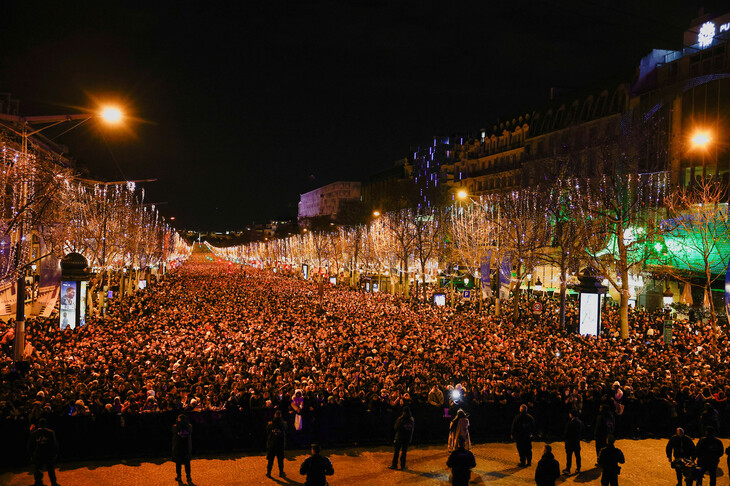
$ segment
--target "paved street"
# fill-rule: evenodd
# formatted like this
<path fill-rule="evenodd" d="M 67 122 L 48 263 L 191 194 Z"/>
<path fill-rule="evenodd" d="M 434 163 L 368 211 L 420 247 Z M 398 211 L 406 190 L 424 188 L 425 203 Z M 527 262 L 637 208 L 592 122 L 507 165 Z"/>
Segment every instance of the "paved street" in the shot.
<path fill-rule="evenodd" d="M 447 455 L 445 447 L 431 446 L 411 450 L 408 454 L 408 469 L 404 471 L 392 471 L 387 469 L 392 456 L 389 448 L 361 449 L 355 448 L 336 451 L 324 451 L 332 460 L 336 472 L 330 481 L 330 486 L 383 485 L 448 485 L 450 476 L 445 466 Z M 298 474 L 298 468 L 305 456 L 301 453 L 289 453 L 285 467 L 287 478 L 279 478 L 276 471 L 271 480 L 265 477 L 265 458 L 262 454 L 248 456 L 236 455 L 199 458 L 192 461 L 193 482 L 197 486 L 258 485 L 304 485 L 303 477 Z M 64 464 L 58 473 L 60 486 L 87 486 L 110 485 L 145 486 L 174 485 L 174 463 L 161 459 L 152 461 L 115 463 L 110 461 L 88 464 L 76 463 Z M 542 443 L 534 443 L 535 457 L 531 468 L 519 468 L 514 444 L 479 444 L 473 448 L 478 461 L 470 484 L 520 485 L 533 484 L 534 467 L 542 449 Z M 674 486 L 675 479 L 664 454 L 665 440 L 651 440 L 635 441 L 624 440 L 616 442 L 628 458 L 620 478 L 621 485 Z M 593 467 L 595 456 L 592 443 L 583 445 L 584 473 L 560 479 L 557 484 L 599 484 L 600 471 Z M 24 471 L 0 473 L 0 484 L 9 486 L 32 485 L 32 474 Z M 562 443 L 555 443 L 554 448 L 562 469 L 566 463 Z M 721 462 L 722 473 L 718 479 L 719 486 L 729 484 L 724 457 Z"/>

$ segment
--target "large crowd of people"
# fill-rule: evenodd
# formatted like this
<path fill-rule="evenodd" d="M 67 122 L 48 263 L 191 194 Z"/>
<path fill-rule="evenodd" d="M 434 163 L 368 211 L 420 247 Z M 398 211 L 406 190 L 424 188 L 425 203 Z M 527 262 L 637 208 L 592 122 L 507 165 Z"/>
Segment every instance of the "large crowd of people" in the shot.
<path fill-rule="evenodd" d="M 618 310 L 610 307 L 603 310 L 604 334 L 597 338 L 568 333 L 558 325 L 558 302 L 543 296 L 544 313 L 534 317 L 526 308 L 517 322 L 508 308 L 497 318 L 490 306 L 456 309 L 400 299 L 393 296 L 328 286 L 320 297 L 316 283 L 263 270 L 217 262 L 194 254 L 190 261 L 151 288 L 112 303 L 106 315 L 90 318 L 83 328 L 60 330 L 57 319 L 28 320 L 29 370 L 18 370 L 7 347 L 0 355 L 0 420 L 27 420 L 31 423 L 61 415 L 90 416 L 266 409 L 282 411 L 292 433 L 308 426 L 307 417 L 324 407 L 344 407 L 355 403 L 364 410 L 389 409 L 399 414 L 403 407 L 433 410 L 449 418 L 460 408 L 468 411 L 489 404 L 515 407 L 528 403 L 539 434 L 560 435 L 571 411 L 585 411 L 583 419 L 591 427 L 602 409 L 613 432 L 622 436 L 672 432 L 680 425 L 699 436 L 703 424 L 727 434 L 727 361 L 730 356 L 725 328 L 713 335 L 708 325 L 676 321 L 672 344 L 665 344 L 662 332 L 663 314 L 632 308 L 629 340 L 617 338 Z M 575 319 L 576 308 L 569 307 L 569 319 Z"/>

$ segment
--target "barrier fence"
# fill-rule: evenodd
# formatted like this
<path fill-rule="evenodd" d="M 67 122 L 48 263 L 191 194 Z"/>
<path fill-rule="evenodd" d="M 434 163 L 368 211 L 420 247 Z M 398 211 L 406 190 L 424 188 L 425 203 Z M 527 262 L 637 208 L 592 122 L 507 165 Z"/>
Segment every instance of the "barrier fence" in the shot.
<path fill-rule="evenodd" d="M 114 459 L 168 457 L 171 449 L 171 429 L 178 412 L 158 412 L 127 414 L 103 414 L 95 416 L 47 416 L 49 427 L 55 430 L 60 445 L 59 462 L 110 458 Z M 313 413 L 303 415 L 302 431 L 294 430 L 294 414 L 285 414 L 289 424 L 287 449 L 306 449 L 311 442 L 320 443 L 326 449 L 348 446 L 371 446 L 391 444 L 393 439 L 393 426 L 400 411 L 389 408 L 369 409 L 361 402 L 352 402 L 342 405 L 323 405 Z M 243 451 L 264 451 L 266 439 L 265 425 L 273 417 L 274 409 L 252 409 L 243 411 L 233 410 L 186 412 L 193 426 L 193 449 L 195 455 Z M 627 404 L 624 413 L 616 419 L 616 436 L 622 438 L 669 437 L 677 426 L 683 426 L 692 437 L 699 437 L 701 432 L 700 413 L 703 403 L 675 413 L 665 400 L 647 398 Z M 513 401 L 506 404 L 494 403 L 463 405 L 469 415 L 471 440 L 475 442 L 505 441 L 510 439 L 511 422 L 519 407 L 519 402 Z M 448 411 L 425 404 L 416 403 L 411 406 L 416 422 L 413 445 L 446 443 L 450 421 L 455 413 L 455 407 Z M 0 422 L 0 465 L 17 466 L 28 462 L 27 443 L 30 425 L 28 420 L 2 418 Z M 560 399 L 538 403 L 530 411 L 537 423 L 536 439 L 544 440 L 561 440 L 570 407 Z M 589 401 L 582 406 L 582 418 L 586 426 L 584 438 L 591 438 L 599 404 Z M 730 420 L 727 406 L 720 404 L 721 435 L 728 436 Z"/>

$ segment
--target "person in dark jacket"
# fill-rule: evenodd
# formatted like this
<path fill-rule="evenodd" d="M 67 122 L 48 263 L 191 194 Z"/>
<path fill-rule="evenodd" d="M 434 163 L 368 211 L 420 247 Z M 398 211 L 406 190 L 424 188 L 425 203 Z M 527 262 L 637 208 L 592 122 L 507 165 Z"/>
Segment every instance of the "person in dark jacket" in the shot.
<path fill-rule="evenodd" d="M 535 423 L 534 419 L 527 411 L 527 405 L 521 404 L 519 412 L 513 420 L 511 428 L 511 437 L 515 440 L 520 460 L 519 467 L 531 466 L 532 452 L 532 445 L 531 441 L 535 430 Z"/>
<path fill-rule="evenodd" d="M 562 471 L 565 475 L 569 475 L 572 464 L 573 455 L 575 455 L 576 470 L 576 474 L 579 474 L 581 470 L 581 454 L 580 456 L 581 447 L 580 443 L 583 434 L 584 426 L 582 422 L 578 417 L 579 413 L 577 410 L 570 410 L 570 419 L 564 430 L 564 435 L 566 458 L 566 469 Z"/>
<path fill-rule="evenodd" d="M 47 427 L 47 422 L 45 418 L 41 418 L 38 422 L 38 427 L 30 433 L 28 443 L 28 447 L 33 465 L 33 472 L 36 486 L 41 486 L 43 483 L 43 477 L 42 468 L 46 468 L 52 486 L 58 486 L 55 471 L 54 461 L 58 451 L 58 445 L 55 432 Z"/>
<path fill-rule="evenodd" d="M 306 476 L 305 486 L 327 486 L 326 476 L 332 475 L 334 474 L 334 470 L 330 460 L 320 455 L 320 447 L 316 444 L 312 444 L 311 449 L 312 455 L 303 462 L 300 468 L 300 474 Z"/>
<path fill-rule="evenodd" d="M 600 451 L 607 445 L 607 437 L 613 434 L 615 426 L 614 416 L 607 405 L 601 405 L 594 429 L 594 435 L 596 451 L 596 458 L 600 453 Z M 598 466 L 598 460 L 596 464 Z"/>
<path fill-rule="evenodd" d="M 698 484 L 700 485 L 705 473 L 709 473 L 710 482 L 710 486 L 716 486 L 716 480 L 717 470 L 719 463 L 720 457 L 722 457 L 724 448 L 722 442 L 715 437 L 715 430 L 712 426 L 706 428 L 705 436 L 698 441 L 696 448 L 697 463 L 699 470 Z"/>
<path fill-rule="evenodd" d="M 192 427 L 186 415 L 180 414 L 172 428 L 172 458 L 176 466 L 176 481 L 181 481 L 181 469 L 184 464 L 188 484 L 191 482 L 191 477 L 190 464 L 192 453 Z"/>
<path fill-rule="evenodd" d="M 606 440 L 607 445 L 600 451 L 598 458 L 598 464 L 602 469 L 601 482 L 601 486 L 618 486 L 618 477 L 621 469 L 619 465 L 625 463 L 625 458 L 623 452 L 614 446 L 615 440 L 613 435 L 609 435 Z"/>
<path fill-rule="evenodd" d="M 277 460 L 280 478 L 285 476 L 284 467 L 284 452 L 286 441 L 286 436 L 288 425 L 282 418 L 281 411 L 277 410 L 272 421 L 268 422 L 266 429 L 267 435 L 267 471 L 266 476 L 271 478 L 271 472 L 275 457 Z"/>
<path fill-rule="evenodd" d="M 457 439 L 457 448 L 451 452 L 447 461 L 446 466 L 452 469 L 452 486 L 467 486 L 470 480 L 471 471 L 476 465 L 475 458 L 472 452 L 465 448 L 466 440 L 463 436 Z"/>
<path fill-rule="evenodd" d="M 700 416 L 702 427 L 703 433 L 706 433 L 707 427 L 712 427 L 715 431 L 719 430 L 720 425 L 719 418 L 719 414 L 717 410 L 711 405 L 713 404 L 705 402 L 704 406 L 703 411 Z"/>
<path fill-rule="evenodd" d="M 395 432 L 394 449 L 394 453 L 390 469 L 397 469 L 398 460 L 400 454 L 400 465 L 401 469 L 405 469 L 406 465 L 406 458 L 408 447 L 412 440 L 414 428 L 414 419 L 408 406 L 405 406 L 401 415 L 396 421 L 394 427 Z"/>
<path fill-rule="evenodd" d="M 678 428 L 675 435 L 671 437 L 666 446 L 666 455 L 676 472 L 677 482 L 677 486 L 681 486 L 684 468 L 677 461 L 683 459 L 694 460 L 695 456 L 695 445 L 691 438 L 687 436 L 682 428 Z M 686 485 L 691 486 L 693 479 L 692 477 L 686 477 Z"/>
<path fill-rule="evenodd" d="M 559 463 L 555 458 L 552 452 L 552 447 L 549 445 L 545 445 L 543 454 L 537 465 L 535 472 L 535 481 L 537 486 L 555 486 L 555 480 L 560 477 L 560 472 Z"/>

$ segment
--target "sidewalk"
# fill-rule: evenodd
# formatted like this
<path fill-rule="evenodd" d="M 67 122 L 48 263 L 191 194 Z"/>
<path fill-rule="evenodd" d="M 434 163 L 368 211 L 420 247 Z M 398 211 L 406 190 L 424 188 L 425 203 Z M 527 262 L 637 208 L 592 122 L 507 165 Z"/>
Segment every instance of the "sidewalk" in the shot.
<path fill-rule="evenodd" d="M 392 457 L 391 448 L 328 450 L 322 452 L 332 460 L 335 471 L 329 486 L 450 485 L 450 471 L 444 466 L 448 455 L 444 446 L 416 447 L 408 452 L 407 471 L 394 471 L 387 469 Z M 272 479 L 265 478 L 266 460 L 263 454 L 249 456 L 231 455 L 197 458 L 192 461 L 192 475 L 195 486 L 262 485 L 304 485 L 304 478 L 298 474 L 300 464 L 306 456 L 301 450 L 286 454 L 285 466 L 286 478 L 279 478 L 275 464 Z M 118 485 L 139 486 L 176 485 L 174 464 L 162 458 L 157 460 L 113 462 L 69 463 L 57 468 L 58 480 L 61 486 L 107 486 Z M 533 443 L 533 462 L 530 468 L 520 468 L 514 444 L 495 443 L 475 445 L 473 449 L 478 464 L 472 475 L 471 485 L 533 485 L 535 467 L 542 453 L 543 443 Z M 673 486 L 677 483 L 674 472 L 670 467 L 665 455 L 666 440 L 645 440 L 641 441 L 619 440 L 616 445 L 624 452 L 627 461 L 620 477 L 620 485 Z M 600 485 L 600 471 L 595 465 L 594 443 L 583 443 L 583 473 L 558 480 L 557 484 L 570 485 Z M 15 486 L 29 486 L 34 482 L 29 470 L 0 473 L 0 485 Z M 565 455 L 562 443 L 557 442 L 551 445 L 562 469 L 565 465 Z M 722 471 L 718 478 L 718 485 L 728 484 L 725 456 L 719 465 Z M 49 484 L 48 477 L 44 474 L 44 484 Z"/>

